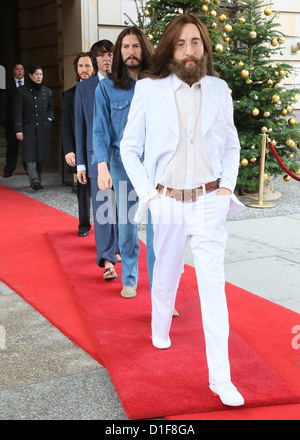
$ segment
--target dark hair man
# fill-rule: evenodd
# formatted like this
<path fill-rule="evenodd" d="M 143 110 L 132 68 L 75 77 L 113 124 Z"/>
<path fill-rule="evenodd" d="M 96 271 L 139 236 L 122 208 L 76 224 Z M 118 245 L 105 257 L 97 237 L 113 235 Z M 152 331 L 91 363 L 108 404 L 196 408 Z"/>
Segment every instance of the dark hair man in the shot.
<path fill-rule="evenodd" d="M 98 266 L 105 268 L 103 276 L 104 280 L 108 280 L 118 277 L 113 265 L 117 262 L 116 254 L 118 250 L 117 226 L 113 220 L 104 222 L 98 221 L 98 211 L 100 212 L 105 201 L 103 197 L 98 197 L 99 189 L 97 183 L 97 170 L 91 165 L 93 152 L 93 119 L 95 92 L 98 83 L 102 81 L 111 70 L 111 66 L 113 54 L 113 43 L 108 40 L 101 40 L 92 45 L 90 52 L 94 68 L 98 72 L 94 76 L 78 83 L 76 87 L 75 96 L 75 130 L 76 150 L 77 176 L 78 180 L 81 184 L 86 185 L 90 182 L 95 234 L 97 257 L 96 261 Z"/>
<path fill-rule="evenodd" d="M 14 65 L 12 70 L 13 78 L 8 79 L 6 84 L 6 88 L 3 92 L 2 95 L 4 111 L 5 115 L 4 116 L 5 134 L 7 142 L 6 155 L 6 163 L 4 167 L 4 171 L 3 176 L 5 178 L 11 177 L 17 165 L 18 156 L 19 148 L 19 141 L 16 137 L 14 126 L 14 99 L 17 88 L 25 85 L 28 81 L 24 78 L 25 72 L 24 65 L 19 62 Z M 26 169 L 25 163 L 23 163 L 24 168 Z"/>

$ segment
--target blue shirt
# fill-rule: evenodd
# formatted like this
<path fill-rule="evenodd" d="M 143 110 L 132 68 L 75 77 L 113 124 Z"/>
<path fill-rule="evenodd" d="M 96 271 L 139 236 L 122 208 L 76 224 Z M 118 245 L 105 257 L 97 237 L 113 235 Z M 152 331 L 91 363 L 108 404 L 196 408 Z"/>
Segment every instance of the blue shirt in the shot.
<path fill-rule="evenodd" d="M 101 162 L 109 162 L 109 148 L 114 147 L 119 148 L 120 144 L 127 121 L 129 111 L 134 92 L 136 81 L 130 77 L 130 89 L 126 90 L 114 87 L 113 81 L 107 77 L 100 81 L 96 89 L 95 96 L 93 127 L 93 149 L 94 153 L 93 157 L 92 164 L 96 165 Z"/>

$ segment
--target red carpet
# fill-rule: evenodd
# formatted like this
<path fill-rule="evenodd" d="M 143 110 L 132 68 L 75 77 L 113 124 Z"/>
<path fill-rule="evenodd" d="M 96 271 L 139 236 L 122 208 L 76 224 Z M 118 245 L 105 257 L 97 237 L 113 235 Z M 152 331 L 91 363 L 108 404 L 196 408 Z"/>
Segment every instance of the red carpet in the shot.
<path fill-rule="evenodd" d="M 231 323 L 230 350 L 233 378 L 245 396 L 247 407 L 233 410 L 224 407 L 207 388 L 207 373 L 203 350 L 202 332 L 196 311 L 199 305 L 195 289 L 194 269 L 186 267 L 176 306 L 180 312 L 180 318 L 174 320 L 171 337 L 173 345 L 171 349 L 163 352 L 152 347 L 150 336 L 150 301 L 146 274 L 145 247 L 141 248 L 140 269 L 141 278 L 138 297 L 132 300 L 122 299 L 119 294 L 121 283 L 121 265 L 117 265 L 119 279 L 109 282 L 103 282 L 96 265 L 93 236 L 83 240 L 76 237 L 77 220 L 70 216 L 0 185 L 0 216 L 2 228 L 5 232 L 0 244 L 0 278 L 72 340 L 101 363 L 105 363 L 129 418 L 144 418 L 164 416 L 169 419 L 217 419 L 300 418 L 300 405 L 291 403 L 299 402 L 300 389 L 299 376 L 299 355 L 291 346 L 291 328 L 299 322 L 299 315 L 228 284 L 227 291 Z M 47 230 L 55 230 L 48 234 L 57 255 L 53 252 L 46 235 Z M 60 272 L 57 256 L 62 264 Z"/>
<path fill-rule="evenodd" d="M 175 414 L 187 414 L 228 409 L 208 389 L 207 371 L 205 355 L 204 340 L 200 318 L 200 308 L 197 290 L 183 279 L 181 283 L 176 307 L 180 312 L 180 318 L 173 320 L 171 336 L 172 348 L 165 351 L 155 349 L 152 345 L 150 337 L 150 316 L 151 310 L 146 265 L 146 248 L 141 243 L 140 262 L 140 274 L 138 296 L 131 301 L 120 297 L 121 279 L 108 283 L 98 279 L 97 272 L 93 266 L 93 249 L 84 240 L 75 248 L 72 231 L 48 231 L 50 240 L 85 313 L 86 318 L 98 342 L 102 357 L 129 419 L 153 418 Z M 232 379 L 238 386 L 246 401 L 245 407 L 255 407 L 299 402 L 299 396 L 280 377 L 233 329 L 230 335 L 230 355 L 232 366 Z M 121 276 L 121 265 L 116 267 Z"/>
<path fill-rule="evenodd" d="M 76 234 L 78 223 L 77 219 L 51 207 L 0 185 L 0 221 L 1 229 L 0 252 L 0 280 L 6 284 L 23 298 L 71 340 L 95 358 L 99 363 L 103 364 L 96 342 L 83 316 L 81 309 L 67 280 L 52 250 L 46 235 L 46 231 L 53 228 L 58 229 L 72 229 L 74 234 L 75 242 L 82 240 Z"/>

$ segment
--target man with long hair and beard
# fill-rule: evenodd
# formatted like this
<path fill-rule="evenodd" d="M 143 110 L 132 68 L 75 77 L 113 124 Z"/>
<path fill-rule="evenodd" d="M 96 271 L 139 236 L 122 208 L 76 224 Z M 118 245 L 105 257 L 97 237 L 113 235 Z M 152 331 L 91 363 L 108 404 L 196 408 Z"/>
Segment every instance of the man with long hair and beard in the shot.
<path fill-rule="evenodd" d="M 147 77 L 137 84 L 121 146 L 121 156 L 126 170 L 140 199 L 136 220 L 140 217 L 148 205 L 153 219 L 154 237 L 153 241 L 155 257 L 152 290 L 152 342 L 155 348 L 168 349 L 172 344 L 169 336 L 177 290 L 183 269 L 185 248 L 189 240 L 194 257 L 202 315 L 209 375 L 209 385 L 212 392 L 218 395 L 224 404 L 232 406 L 244 405 L 244 399 L 231 381 L 228 348 L 229 322 L 225 290 L 224 267 L 224 256 L 227 233 L 226 226 L 227 214 L 240 211 L 245 208 L 233 194 L 238 173 L 240 145 L 233 119 L 233 105 L 227 84 L 219 78 L 213 67 L 212 48 L 206 28 L 198 18 L 191 14 L 183 14 L 174 18 L 165 29 L 153 57 L 153 67 L 147 73 Z M 143 167 L 139 160 L 143 153 L 145 158 Z"/>
<path fill-rule="evenodd" d="M 94 156 L 93 163 L 98 169 L 98 185 L 100 190 L 109 190 L 113 186 L 116 196 L 118 217 L 119 247 L 122 260 L 122 285 L 121 296 L 125 298 L 134 298 L 137 293 L 139 244 L 137 226 L 132 217 L 136 206 L 136 194 L 124 168 L 120 155 L 120 142 L 122 138 L 135 88 L 142 72 L 150 68 L 153 51 L 149 41 L 143 32 L 136 27 L 132 26 L 124 29 L 118 36 L 113 53 L 112 73 L 98 84 L 95 95 L 95 100 L 93 130 L 93 142 Z M 150 248 L 150 254 L 147 250 L 148 262 L 152 268 L 154 259 Z"/>

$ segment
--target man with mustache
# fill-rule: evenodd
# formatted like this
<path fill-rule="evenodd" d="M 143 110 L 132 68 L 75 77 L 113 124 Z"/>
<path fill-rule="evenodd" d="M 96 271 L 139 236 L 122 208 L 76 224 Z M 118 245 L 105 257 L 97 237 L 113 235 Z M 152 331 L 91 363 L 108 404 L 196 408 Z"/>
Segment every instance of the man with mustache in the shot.
<path fill-rule="evenodd" d="M 226 214 L 245 209 L 233 194 L 238 173 L 240 145 L 233 119 L 233 105 L 227 84 L 221 80 L 213 69 L 212 49 L 206 26 L 193 14 L 183 14 L 173 19 L 165 29 L 153 57 L 153 66 L 147 77 L 137 84 L 121 146 L 121 156 L 128 175 L 140 198 L 140 204 L 136 221 L 148 204 L 153 218 L 155 263 L 153 274 L 152 297 L 152 343 L 157 349 L 168 349 L 172 344 L 169 336 L 177 290 L 184 265 L 184 254 L 188 240 L 193 252 L 198 285 L 206 347 L 210 388 L 226 405 L 235 406 L 243 405 L 245 401 L 231 381 L 228 348 L 229 327 L 223 264 L 226 238 Z M 145 156 L 144 167 L 140 162 L 141 155 Z"/>
<path fill-rule="evenodd" d="M 77 173 L 76 164 L 75 120 L 74 107 L 76 84 L 72 87 L 64 92 L 62 111 L 62 145 L 66 163 L 69 165 L 68 172 Z M 90 185 L 83 185 L 78 180 L 77 185 L 78 217 L 79 215 L 78 236 L 81 237 L 86 237 L 89 233 L 91 227 L 90 222 Z M 89 78 L 95 73 L 92 61 L 89 52 L 81 52 L 76 57 L 73 62 L 77 82 L 79 82 Z"/>
<path fill-rule="evenodd" d="M 137 293 L 139 244 L 137 229 L 137 224 L 133 222 L 133 213 L 136 203 L 136 194 L 124 168 L 120 155 L 119 145 L 122 138 L 135 87 L 142 71 L 151 68 L 152 48 L 147 38 L 141 30 L 133 26 L 124 29 L 119 35 L 116 42 L 113 55 L 112 73 L 99 83 L 95 95 L 94 126 L 93 130 L 94 152 L 93 164 L 98 166 L 98 185 L 101 190 L 107 190 L 113 187 L 116 195 L 118 216 L 119 245 L 122 261 L 122 285 L 121 296 L 125 298 L 134 298 Z M 153 260 L 151 255 L 148 259 L 148 264 L 153 265 L 149 259 Z"/>

